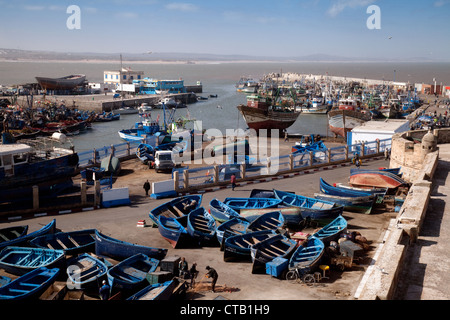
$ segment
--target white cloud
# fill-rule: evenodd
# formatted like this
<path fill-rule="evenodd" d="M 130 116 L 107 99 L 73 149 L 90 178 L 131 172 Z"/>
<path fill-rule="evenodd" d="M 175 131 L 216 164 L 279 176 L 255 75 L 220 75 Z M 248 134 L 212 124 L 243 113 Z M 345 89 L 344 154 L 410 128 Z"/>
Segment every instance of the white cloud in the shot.
<path fill-rule="evenodd" d="M 30 11 L 40 11 L 45 9 L 45 6 L 39 6 L 28 5 L 24 6 L 24 9 Z"/>
<path fill-rule="evenodd" d="M 439 0 L 434 2 L 434 7 L 441 7 L 449 3 L 450 3 L 450 1 L 448 0 Z"/>
<path fill-rule="evenodd" d="M 173 10 L 187 12 L 193 12 L 198 10 L 198 8 L 194 5 L 190 3 L 170 3 L 165 6 L 167 10 Z"/>
<path fill-rule="evenodd" d="M 347 8 L 353 8 L 365 6 L 375 2 L 374 0 L 335 0 L 333 5 L 328 9 L 327 14 L 333 17 L 338 15 L 339 14 Z"/>
<path fill-rule="evenodd" d="M 131 19 L 137 18 L 138 16 L 138 14 L 133 12 L 120 12 L 122 13 L 118 13 L 116 16 L 120 18 Z"/>

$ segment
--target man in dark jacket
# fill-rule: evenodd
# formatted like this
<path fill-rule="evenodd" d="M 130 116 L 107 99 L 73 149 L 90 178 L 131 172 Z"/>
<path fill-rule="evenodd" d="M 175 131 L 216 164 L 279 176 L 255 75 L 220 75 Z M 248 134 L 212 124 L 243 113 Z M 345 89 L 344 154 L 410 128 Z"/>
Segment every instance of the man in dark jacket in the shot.
<path fill-rule="evenodd" d="M 146 196 L 148 196 L 148 193 L 150 189 L 150 184 L 148 180 L 144 183 L 143 187 L 146 193 Z"/>
<path fill-rule="evenodd" d="M 215 292 L 215 286 L 218 278 L 218 274 L 216 270 L 213 268 L 209 266 L 206 266 L 206 270 L 208 270 L 207 274 L 206 275 L 207 277 L 212 278 L 212 292 Z"/>

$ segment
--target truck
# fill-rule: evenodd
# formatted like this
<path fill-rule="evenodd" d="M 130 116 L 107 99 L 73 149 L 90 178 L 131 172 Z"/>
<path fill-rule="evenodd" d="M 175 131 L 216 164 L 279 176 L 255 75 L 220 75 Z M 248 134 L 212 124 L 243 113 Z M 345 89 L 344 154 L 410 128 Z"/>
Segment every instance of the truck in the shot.
<path fill-rule="evenodd" d="M 159 150 L 155 152 L 155 153 L 153 165 L 155 169 L 156 172 L 169 170 L 171 171 L 176 165 L 172 155 L 173 155 L 172 151 L 166 150 Z"/>

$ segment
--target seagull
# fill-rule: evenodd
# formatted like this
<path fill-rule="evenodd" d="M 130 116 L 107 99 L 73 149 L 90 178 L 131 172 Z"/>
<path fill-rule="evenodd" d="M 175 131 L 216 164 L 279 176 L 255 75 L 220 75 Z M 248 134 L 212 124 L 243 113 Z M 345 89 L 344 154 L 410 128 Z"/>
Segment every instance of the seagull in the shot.
<path fill-rule="evenodd" d="M 219 105 L 216 107 L 222 109 L 222 106 Z"/>
<path fill-rule="evenodd" d="M 390 36 L 389 39 L 392 39 L 392 36 Z"/>

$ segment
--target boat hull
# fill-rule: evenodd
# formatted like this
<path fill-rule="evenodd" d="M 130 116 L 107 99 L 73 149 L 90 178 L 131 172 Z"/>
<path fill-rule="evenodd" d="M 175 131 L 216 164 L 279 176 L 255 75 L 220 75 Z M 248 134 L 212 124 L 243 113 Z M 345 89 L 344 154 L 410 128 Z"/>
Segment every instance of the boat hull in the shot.
<path fill-rule="evenodd" d="M 285 220 L 286 224 L 298 225 L 303 219 L 301 213 L 301 209 L 298 207 L 282 207 L 280 208 L 276 208 L 277 211 L 281 212 Z M 270 208 L 264 209 L 244 209 L 240 210 L 240 216 L 245 219 L 249 221 L 253 221 L 263 214 L 274 211 L 274 209 Z"/>
<path fill-rule="evenodd" d="M 339 205 L 343 206 L 345 211 L 355 212 L 360 213 L 366 214 L 370 214 L 373 206 L 375 202 L 375 198 L 373 196 L 353 197 L 348 197 L 338 196 L 326 194 L 319 194 L 315 193 L 315 198 L 328 201 L 332 201 Z"/>
<path fill-rule="evenodd" d="M 239 217 L 239 213 L 238 213 L 233 209 L 217 199 L 212 199 L 210 202 L 210 207 L 209 211 L 210 213 L 216 221 L 222 223 L 229 220 L 233 218 L 237 218 Z"/>
<path fill-rule="evenodd" d="M 41 267 L 54 268 L 60 268 L 65 266 L 65 256 L 63 250 L 54 250 L 37 248 L 21 247 L 8 246 L 0 252 L 0 267 L 4 269 L 7 272 L 16 275 L 23 275 L 30 271 Z"/>
<path fill-rule="evenodd" d="M 100 286 L 101 286 L 102 280 L 105 280 L 107 276 L 107 272 L 108 268 L 102 261 L 88 254 L 82 254 L 68 261 L 67 271 L 68 281 L 70 281 L 73 288 L 81 290 L 85 290 L 97 293 Z"/>
<path fill-rule="evenodd" d="M 27 246 L 29 241 L 35 238 L 43 235 L 50 234 L 54 233 L 56 229 L 56 219 L 53 219 L 51 222 L 40 229 L 28 234 L 25 234 L 17 238 L 6 241 L 0 243 L 0 250 L 8 246 Z"/>
<path fill-rule="evenodd" d="M 70 232 L 62 232 L 40 236 L 35 238 L 30 241 L 30 245 L 31 244 L 37 247 L 55 249 L 64 251 L 66 255 L 75 255 L 80 253 L 93 252 L 95 251 L 95 229 L 88 229 L 86 230 L 82 230 Z"/>
<path fill-rule="evenodd" d="M 73 89 L 78 86 L 82 85 L 86 79 L 86 75 L 70 75 L 70 76 L 59 78 L 40 77 L 36 77 L 36 79 L 40 85 L 43 89 L 52 90 L 68 90 Z"/>
<path fill-rule="evenodd" d="M 284 236 L 284 235 L 279 234 L 275 236 L 259 242 L 251 247 L 251 255 L 253 263 L 252 268 L 252 273 L 265 273 L 266 268 L 266 264 L 276 258 L 289 258 L 294 251 L 297 246 L 297 242 Z"/>
<path fill-rule="evenodd" d="M 348 132 L 354 128 L 370 120 L 370 115 L 361 113 L 357 111 L 349 110 L 332 110 L 328 112 L 328 120 L 330 131 L 339 136 L 346 138 Z"/>
<path fill-rule="evenodd" d="M 37 300 L 46 289 L 52 285 L 58 275 L 60 270 L 56 267 L 51 269 L 43 267 L 31 271 L 25 274 L 2 287 L 0 287 L 0 300 Z"/>
<path fill-rule="evenodd" d="M 178 219 L 162 216 L 158 216 L 158 229 L 162 237 L 170 243 L 173 248 L 178 248 L 187 243 L 190 237 L 186 229 L 185 222 L 186 224 L 187 217 L 183 217 L 182 219 Z"/>
<path fill-rule="evenodd" d="M 150 258 L 142 254 L 136 254 L 111 267 L 107 272 L 108 282 L 114 295 L 114 291 L 119 291 L 123 294 L 130 295 L 144 288 L 148 283 L 146 279 L 147 274 L 153 272 L 158 268 L 159 260 Z"/>
<path fill-rule="evenodd" d="M 232 236 L 225 239 L 224 244 L 224 262 L 233 261 L 251 261 L 251 246 L 262 241 L 271 237 L 275 236 L 277 234 L 272 230 L 267 230 L 265 231 L 261 231 L 248 233 L 241 235 Z"/>
<path fill-rule="evenodd" d="M 325 226 L 318 231 L 313 234 L 314 237 L 321 240 L 323 244 L 328 246 L 329 245 L 330 241 L 338 241 L 339 238 L 341 234 L 346 232 L 348 224 L 345 218 L 341 216 L 339 216 L 329 224 Z"/>
<path fill-rule="evenodd" d="M 96 255 L 103 256 L 108 256 L 112 258 L 120 261 L 130 257 L 136 254 L 141 253 L 146 255 L 151 258 L 154 258 L 159 260 L 163 259 L 166 255 L 168 250 L 163 248 L 156 248 L 139 245 L 123 241 L 109 237 L 96 231 L 95 237 L 96 241 L 95 246 L 95 251 Z"/>
<path fill-rule="evenodd" d="M 313 236 L 309 238 L 302 244 L 298 247 L 292 255 L 289 260 L 288 267 L 289 269 L 302 268 L 308 268 L 310 273 L 314 271 L 314 270 L 319 264 L 323 256 L 325 247 L 323 241 Z"/>
<path fill-rule="evenodd" d="M 263 110 L 242 105 L 237 107 L 241 113 L 245 120 L 249 128 L 253 129 L 257 131 L 264 129 L 274 129 L 283 130 L 288 128 L 294 124 L 299 116 L 301 112 L 287 112 L 267 111 Z"/>
<path fill-rule="evenodd" d="M 189 213 L 187 220 L 187 231 L 189 235 L 195 239 L 200 242 L 208 242 L 216 238 L 216 223 L 214 218 L 202 207 L 201 207 Z"/>
<path fill-rule="evenodd" d="M 401 186 L 406 184 L 406 181 L 405 181 L 394 174 L 387 172 L 381 172 L 383 171 L 375 172 L 363 171 L 359 173 L 357 172 L 353 173 L 350 177 L 349 182 L 352 186 L 359 187 L 372 187 L 383 188 L 394 189 Z"/>
<path fill-rule="evenodd" d="M 149 217 L 156 226 L 158 225 L 158 216 L 162 215 L 163 216 L 177 219 L 188 215 L 191 211 L 196 209 L 200 207 L 202 199 L 202 195 L 189 195 L 187 196 L 179 197 L 169 201 L 153 209 L 149 213 Z"/>

